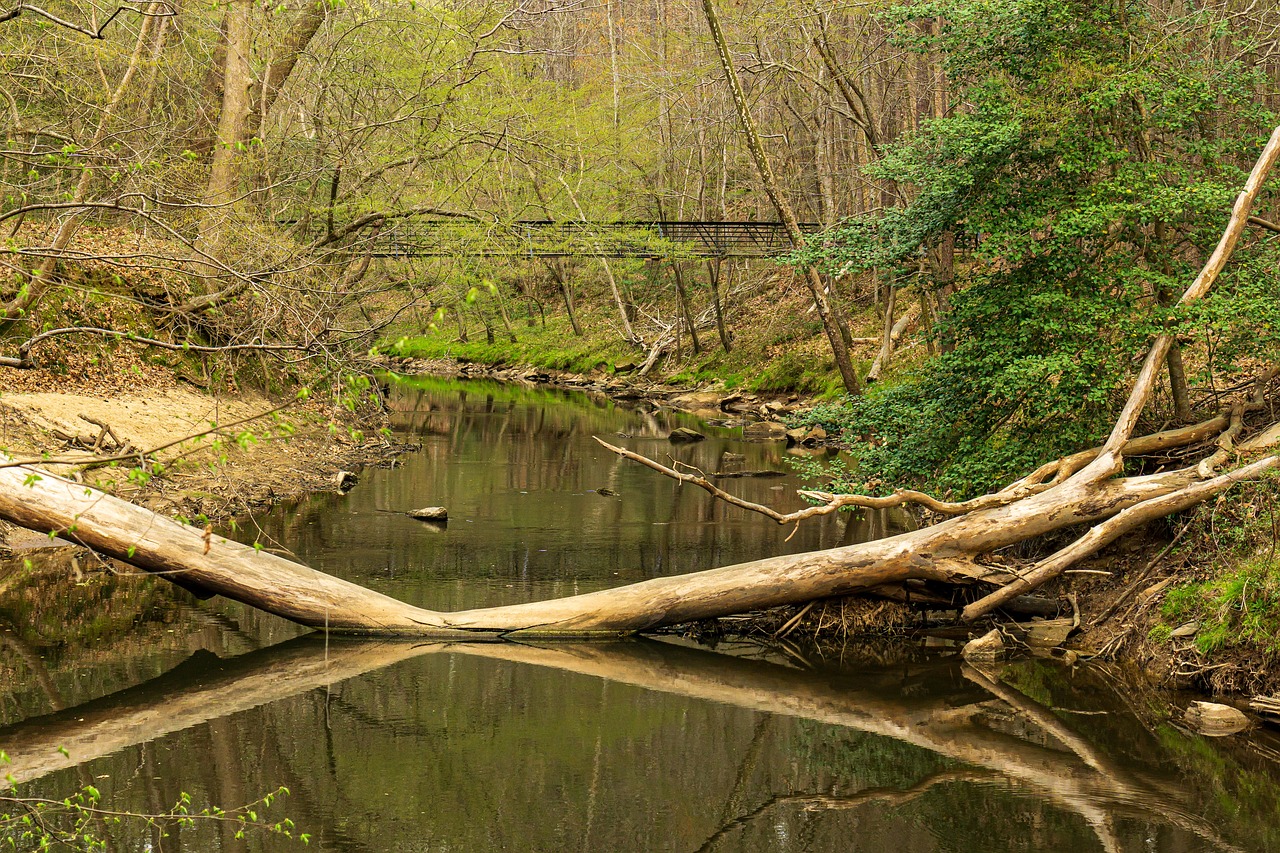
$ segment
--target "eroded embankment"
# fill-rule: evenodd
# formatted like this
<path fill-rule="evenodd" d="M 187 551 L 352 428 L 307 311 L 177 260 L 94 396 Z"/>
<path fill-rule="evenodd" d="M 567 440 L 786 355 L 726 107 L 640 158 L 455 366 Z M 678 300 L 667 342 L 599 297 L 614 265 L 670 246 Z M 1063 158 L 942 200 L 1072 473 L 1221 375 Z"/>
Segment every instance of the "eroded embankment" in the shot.
<path fill-rule="evenodd" d="M 367 420 L 360 429 L 347 410 L 322 403 L 271 399 L 252 392 L 212 395 L 188 387 L 157 369 L 135 383 L 56 385 L 27 374 L 20 390 L 7 390 L 0 398 L 0 447 L 18 460 L 37 460 L 42 467 L 105 490 L 168 516 L 210 520 L 223 519 L 314 491 L 339 489 L 337 474 L 390 459 L 404 447 L 387 442 Z M 0 523 L 0 545 L 21 545 L 36 535 Z"/>

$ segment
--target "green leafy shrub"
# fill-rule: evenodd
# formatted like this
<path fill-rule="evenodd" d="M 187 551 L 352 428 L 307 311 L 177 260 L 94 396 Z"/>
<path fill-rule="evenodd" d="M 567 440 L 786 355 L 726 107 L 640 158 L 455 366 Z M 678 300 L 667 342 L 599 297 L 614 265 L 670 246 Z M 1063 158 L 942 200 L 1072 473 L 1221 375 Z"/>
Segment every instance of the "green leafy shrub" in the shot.
<path fill-rule="evenodd" d="M 875 176 L 910 189 L 899 206 L 841 223 L 792 259 L 832 272 L 873 271 L 899 281 L 916 275 L 925 291 L 947 285 L 942 315 L 932 334 L 940 353 L 891 386 L 813 414 L 809 420 L 840 431 L 852 449 L 861 486 L 873 490 L 923 483 L 964 497 L 1000 485 L 1057 455 L 1088 447 L 1104 436 L 1145 345 L 1170 323 L 1198 336 L 1210 352 L 1205 369 L 1228 373 L 1275 349 L 1280 328 L 1280 284 L 1273 273 L 1280 256 L 1271 240 L 1246 241 L 1215 296 L 1190 312 L 1169 308 L 1216 242 L 1233 200 L 1274 118 L 1254 94 L 1257 76 L 1235 60 L 1207 58 L 1200 29 L 1180 26 L 1165 31 L 1154 7 L 1122 14 L 1112 6 L 1087 2 L 932 0 L 893 6 L 885 17 L 907 49 L 938 52 L 965 106 L 884 148 Z M 976 248 L 957 268 L 955 288 L 914 271 L 922 253 L 953 237 Z M 944 24 L 923 36 L 913 21 L 936 18 Z"/>

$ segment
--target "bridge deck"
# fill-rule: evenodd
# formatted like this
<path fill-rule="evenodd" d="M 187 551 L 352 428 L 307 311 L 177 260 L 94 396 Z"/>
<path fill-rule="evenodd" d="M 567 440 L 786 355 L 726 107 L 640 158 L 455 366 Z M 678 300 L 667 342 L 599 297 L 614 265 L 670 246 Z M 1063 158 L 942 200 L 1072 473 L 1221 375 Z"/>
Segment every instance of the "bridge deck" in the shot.
<path fill-rule="evenodd" d="M 493 224 L 461 219 L 433 219 L 399 223 L 376 236 L 373 255 L 382 257 L 455 256 L 569 257 L 576 256 L 622 258 L 701 257 L 767 257 L 781 255 L 792 248 L 782 222 L 738 221 L 640 221 L 594 222 L 539 220 L 522 220 L 506 224 Z M 816 223 L 802 223 L 800 228 L 809 234 L 821 229 Z"/>

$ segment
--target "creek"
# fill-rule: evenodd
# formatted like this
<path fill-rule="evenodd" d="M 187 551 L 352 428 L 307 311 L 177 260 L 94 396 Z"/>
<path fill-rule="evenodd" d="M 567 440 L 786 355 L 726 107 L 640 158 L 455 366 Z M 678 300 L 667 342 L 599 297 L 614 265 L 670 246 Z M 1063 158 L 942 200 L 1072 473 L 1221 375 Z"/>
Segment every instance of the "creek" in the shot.
<path fill-rule="evenodd" d="M 311 834 L 310 849 L 329 851 L 870 851 L 1260 851 L 1280 849 L 1280 738 L 1266 727 L 1226 739 L 1208 739 L 1184 729 L 1173 709 L 1186 702 L 1104 666 L 1027 660 L 986 672 L 963 665 L 952 649 L 909 639 L 850 642 L 825 654 L 737 640 L 701 645 L 677 636 L 593 644 L 413 643 L 322 639 L 280 620 L 217 598 L 203 603 L 156 579 L 109 575 L 7 588 L 0 576 L 0 748 L 12 754 L 22 793 L 58 798 L 91 783 L 111 808 L 159 814 L 187 793 L 196 807 L 243 804 L 282 785 L 291 789 L 271 810 Z M 741 496 L 786 510 L 801 506 L 781 444 L 744 444 L 733 431 L 667 412 L 646 412 L 573 392 L 420 378 L 394 395 L 395 427 L 422 448 L 390 469 L 370 469 L 348 495 L 321 494 L 256 518 L 241 531 L 316 567 L 416 604 L 447 610 L 534 600 L 885 535 L 908 520 L 876 513 L 815 519 L 793 532 L 624 461 L 595 444 L 593 434 L 712 473 L 731 465 L 784 475 L 721 480 Z M 98 826 L 117 850 L 268 851 L 308 849 L 282 838 L 256 833 L 237 839 L 235 825 L 168 821 Z M 432 526 L 402 514 L 428 504 L 448 507 L 448 525 Z M 665 437 L 676 426 L 696 427 L 708 440 L 673 446 Z"/>

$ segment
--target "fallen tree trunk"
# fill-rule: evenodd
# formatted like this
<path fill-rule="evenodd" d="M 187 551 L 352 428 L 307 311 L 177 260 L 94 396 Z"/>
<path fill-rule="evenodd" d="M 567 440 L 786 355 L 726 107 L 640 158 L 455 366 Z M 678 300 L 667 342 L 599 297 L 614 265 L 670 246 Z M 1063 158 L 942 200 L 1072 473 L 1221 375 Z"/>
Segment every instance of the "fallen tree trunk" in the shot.
<path fill-rule="evenodd" d="M 311 627 L 342 632 L 464 638 L 530 635 L 574 636 L 619 634 L 850 593 L 914 578 L 966 584 L 1014 579 L 976 561 L 976 555 L 1072 525 L 1103 521 L 1133 507 L 1185 492 L 1194 482 L 1194 469 L 1089 484 L 1074 479 L 1016 502 L 966 514 L 923 529 L 880 540 L 816 552 L 782 556 L 680 576 L 653 579 L 624 587 L 548 601 L 449 613 L 421 609 L 294 562 L 178 522 L 80 484 L 23 466 L 0 468 L 0 517 L 82 544 L 197 591 L 223 595 Z M 1237 472 L 1197 485 L 1200 499 L 1280 464 L 1280 457 L 1270 456 Z"/>
<path fill-rule="evenodd" d="M 1131 438 L 1140 415 L 1150 399 L 1174 333 L 1168 331 L 1155 340 L 1110 436 L 1100 449 L 1054 462 L 996 493 L 957 506 L 957 515 L 932 526 L 876 541 L 803 554 L 782 556 L 555 600 L 450 613 L 420 609 L 293 562 L 173 521 L 98 491 L 12 461 L 0 466 L 0 516 L 32 529 L 64 537 L 198 591 L 223 595 L 312 627 L 347 632 L 459 638 L 616 635 L 921 580 L 967 585 L 986 583 L 998 589 L 964 609 L 965 618 L 974 619 L 1051 578 L 1139 524 L 1198 503 L 1239 483 L 1280 467 L 1280 456 L 1267 449 L 1280 440 L 1280 429 L 1266 428 L 1238 443 L 1246 410 L 1261 409 L 1277 371 L 1264 372 L 1248 401 L 1237 401 L 1211 455 L 1187 467 L 1145 476 L 1121 477 L 1126 452 L 1137 446 L 1187 446 L 1205 435 L 1207 423 L 1143 439 Z M 1277 127 L 1240 195 L 1219 245 L 1180 302 L 1200 299 L 1213 284 L 1245 227 L 1253 200 L 1280 152 L 1280 131 Z M 1085 523 L 1097 527 L 1019 576 L 979 560 L 996 549 Z M 883 498 L 836 494 L 831 504 L 872 506 Z M 1257 458 L 1223 474 L 1216 469 L 1244 451 Z M 915 497 L 905 494 L 894 497 L 901 504 Z"/>

